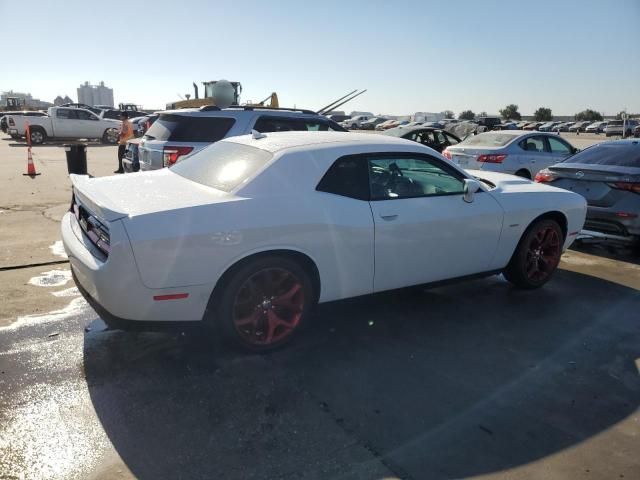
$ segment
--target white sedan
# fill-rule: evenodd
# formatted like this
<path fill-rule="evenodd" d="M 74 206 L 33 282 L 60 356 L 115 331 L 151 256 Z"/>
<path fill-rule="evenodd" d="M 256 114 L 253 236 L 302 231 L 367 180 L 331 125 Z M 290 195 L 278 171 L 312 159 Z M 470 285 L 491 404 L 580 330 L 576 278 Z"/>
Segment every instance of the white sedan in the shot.
<path fill-rule="evenodd" d="M 262 135 L 256 132 L 252 135 L 224 139 L 169 169 L 131 175 L 97 178 L 72 175 L 73 197 L 71 210 L 62 220 L 62 236 L 76 283 L 84 296 L 110 326 L 127 329 L 182 325 L 192 322 L 218 327 L 218 331 L 241 346 L 258 351 L 275 348 L 290 340 L 307 320 L 313 304 L 416 285 L 431 284 L 451 279 L 503 273 L 509 281 L 522 288 L 536 288 L 548 281 L 563 254 L 583 226 L 587 207 L 583 196 L 509 175 L 492 172 L 466 172 L 428 147 L 395 137 L 333 132 L 287 132 Z"/>

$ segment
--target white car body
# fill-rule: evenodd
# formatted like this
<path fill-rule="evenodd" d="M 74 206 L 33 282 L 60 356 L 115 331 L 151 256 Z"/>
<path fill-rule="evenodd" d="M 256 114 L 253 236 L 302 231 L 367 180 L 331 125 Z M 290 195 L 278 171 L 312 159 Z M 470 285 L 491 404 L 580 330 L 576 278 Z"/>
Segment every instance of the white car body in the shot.
<path fill-rule="evenodd" d="M 317 269 L 320 303 L 382 291 L 488 272 L 498 272 L 506 266 L 526 228 L 537 218 L 551 212 L 564 219 L 566 234 L 562 248 L 568 248 L 583 225 L 587 206 L 582 195 L 498 173 L 476 172 L 496 187 L 483 186 L 469 204 L 461 194 L 367 201 L 316 190 L 320 180 L 339 157 L 368 154 L 427 156 L 454 172 L 461 180 L 474 178 L 431 149 L 417 143 L 388 136 L 331 132 L 282 132 L 256 138 L 244 136 L 225 139 L 196 154 L 209 163 L 218 160 L 207 156 L 222 149 L 257 152 L 271 158 L 263 167 L 228 192 L 197 183 L 173 172 L 195 161 L 196 156 L 169 169 L 132 175 L 95 178 L 72 175 L 74 198 L 81 218 L 100 222 L 108 232 L 108 254 L 102 253 L 81 227 L 77 215 L 69 211 L 62 220 L 62 237 L 77 285 L 89 300 L 115 318 L 136 322 L 201 321 L 213 291 L 223 274 L 243 259 L 265 252 L 286 251 L 304 255 Z"/>
<path fill-rule="evenodd" d="M 69 107 L 52 107 L 47 110 L 48 115 L 41 117 L 8 116 L 9 134 L 17 136 L 25 136 L 26 120 L 32 130 L 40 128 L 49 139 L 102 139 L 108 131 L 114 131 L 120 128 L 121 123 L 119 120 L 105 119 L 86 109 Z"/>

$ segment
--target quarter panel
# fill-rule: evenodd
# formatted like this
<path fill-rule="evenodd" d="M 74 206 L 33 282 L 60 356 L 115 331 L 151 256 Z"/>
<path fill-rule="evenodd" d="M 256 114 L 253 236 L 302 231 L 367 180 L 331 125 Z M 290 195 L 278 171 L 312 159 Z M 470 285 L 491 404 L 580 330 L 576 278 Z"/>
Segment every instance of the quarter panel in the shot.
<path fill-rule="evenodd" d="M 313 192 L 309 195 L 285 195 L 263 199 L 242 199 L 221 204 L 213 204 L 123 219 L 132 244 L 135 257 L 143 283 L 150 288 L 164 288 L 203 284 L 215 284 L 220 276 L 232 265 L 243 258 L 258 252 L 281 249 L 289 249 L 306 254 L 316 263 L 321 279 L 321 302 L 371 292 L 373 273 L 373 223 L 368 202 L 353 201 L 321 192 Z"/>

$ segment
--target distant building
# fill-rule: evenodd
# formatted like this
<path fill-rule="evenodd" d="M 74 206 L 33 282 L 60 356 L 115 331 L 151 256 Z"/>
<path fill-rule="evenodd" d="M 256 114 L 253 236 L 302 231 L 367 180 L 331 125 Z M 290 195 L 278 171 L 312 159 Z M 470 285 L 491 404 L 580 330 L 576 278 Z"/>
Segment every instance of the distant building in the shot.
<path fill-rule="evenodd" d="M 438 113 L 428 112 L 415 112 L 412 116 L 412 121 L 430 122 L 434 122 L 442 120 L 446 117 L 443 112 Z"/>
<path fill-rule="evenodd" d="M 45 109 L 54 105 L 49 102 L 42 101 L 38 99 L 32 97 L 32 95 L 28 93 L 17 92 L 11 91 L 5 91 L 0 94 L 0 105 L 5 106 L 8 98 L 13 97 L 20 99 L 26 108 L 27 107 L 39 109 Z"/>
<path fill-rule="evenodd" d="M 58 106 L 70 103 L 74 103 L 72 99 L 67 95 L 63 96 L 65 97 L 57 96 L 54 100 L 54 102 L 53 102 L 55 106 Z"/>
<path fill-rule="evenodd" d="M 102 80 L 99 85 L 90 85 L 88 81 L 78 87 L 77 91 L 78 99 L 78 103 L 83 103 L 90 106 L 101 105 L 106 105 L 112 107 L 114 107 L 113 89 L 106 87 Z"/>

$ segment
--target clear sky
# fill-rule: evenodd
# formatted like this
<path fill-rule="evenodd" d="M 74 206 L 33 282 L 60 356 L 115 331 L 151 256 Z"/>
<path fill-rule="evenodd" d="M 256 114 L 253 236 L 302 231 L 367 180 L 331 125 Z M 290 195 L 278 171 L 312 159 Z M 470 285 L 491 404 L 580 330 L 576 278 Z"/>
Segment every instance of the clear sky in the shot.
<path fill-rule="evenodd" d="M 395 1 L 305 0 L 261 1 L 253 0 L 167 1 L 113 0 L 17 1 L 0 0 L 1 37 L 0 90 L 26 91 L 48 102 L 56 96 L 67 94 L 76 100 L 76 87 L 86 80 L 95 84 L 102 80 L 113 89 L 116 102 L 133 102 L 149 108 L 160 107 L 193 90 L 191 83 L 224 78 L 241 82 L 244 88 L 241 101 L 259 101 L 276 90 L 282 105 L 316 109 L 357 87 L 369 91 L 344 107 L 354 109 L 393 114 L 450 109 L 457 113 L 465 109 L 495 113 L 507 103 L 518 104 L 522 114 L 531 114 L 538 106 L 549 106 L 556 115 L 569 115 L 588 107 L 611 115 L 625 108 L 630 112 L 640 112 L 640 0 L 511 0 Z"/>

